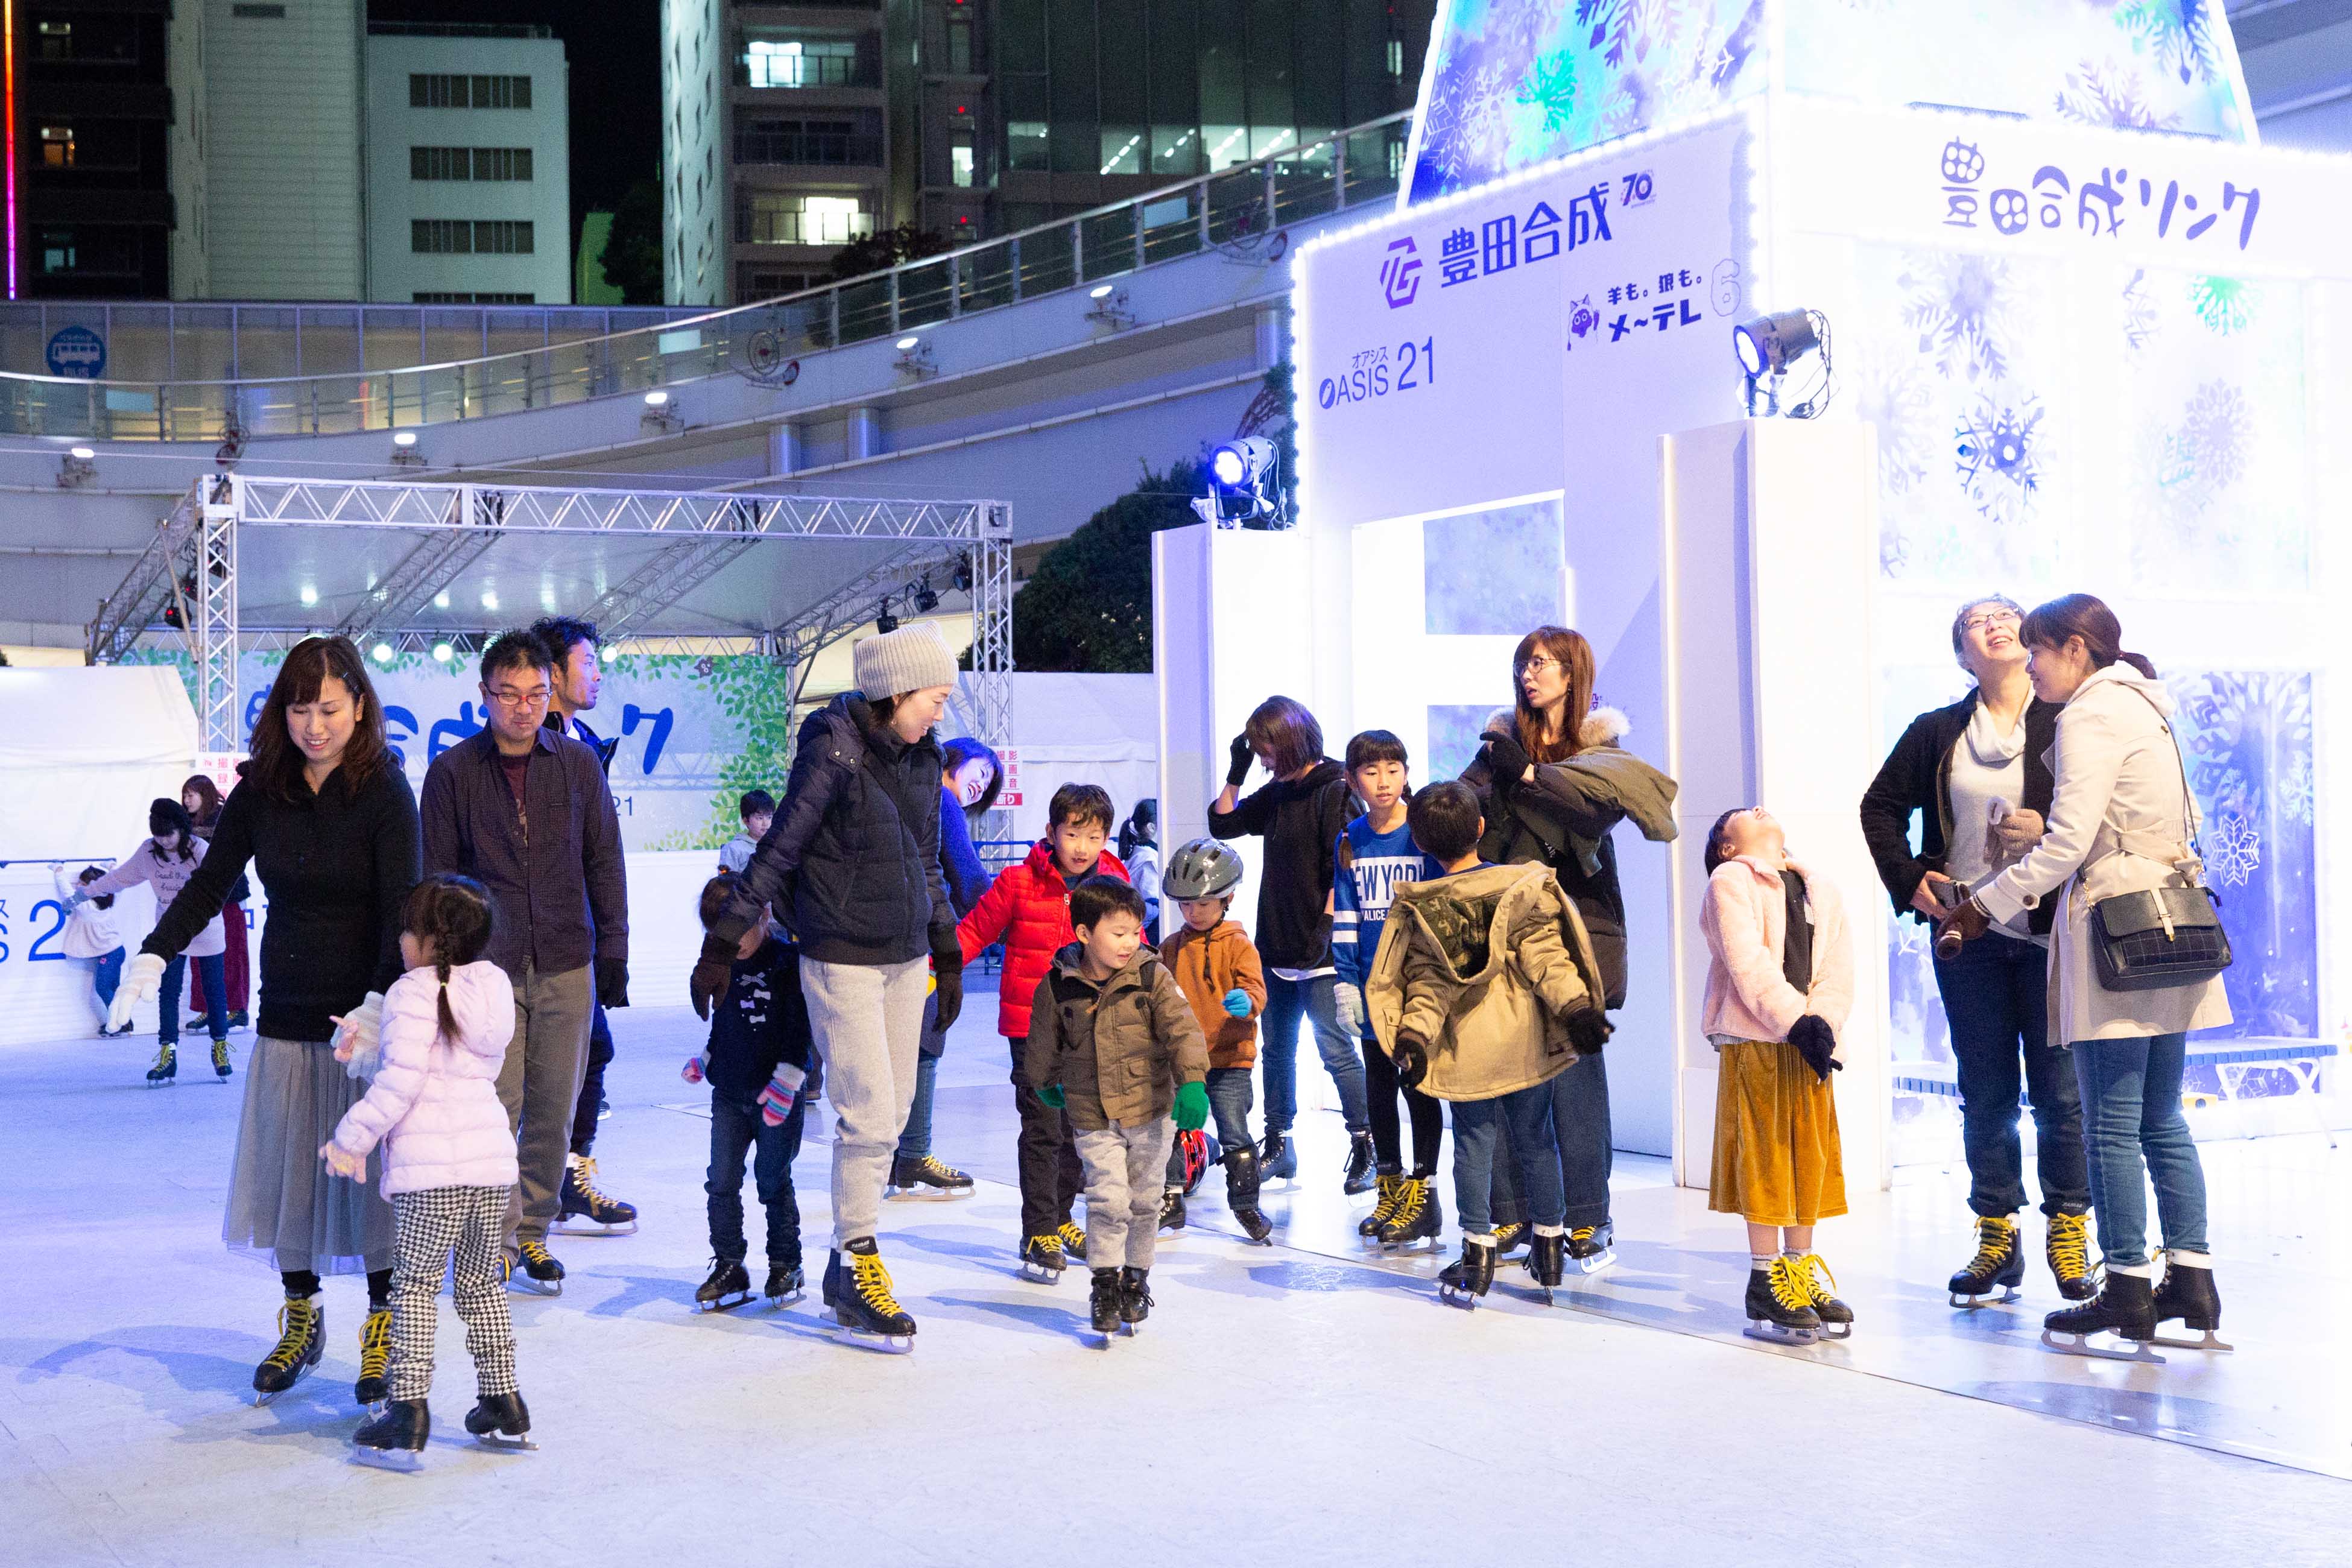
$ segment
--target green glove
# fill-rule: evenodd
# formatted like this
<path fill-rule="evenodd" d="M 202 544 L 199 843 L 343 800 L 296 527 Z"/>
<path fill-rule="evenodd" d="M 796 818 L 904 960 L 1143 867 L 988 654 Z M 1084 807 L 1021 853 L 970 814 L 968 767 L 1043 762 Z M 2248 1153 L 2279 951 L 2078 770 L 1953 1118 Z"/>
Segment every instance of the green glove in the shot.
<path fill-rule="evenodd" d="M 1205 1124 L 1210 1113 L 1210 1105 L 1204 1084 L 1196 1081 L 1181 1084 L 1176 1093 L 1173 1110 L 1174 1119 L 1179 1131 L 1189 1131 L 1199 1130 Z"/>
<path fill-rule="evenodd" d="M 1042 1087 L 1037 1092 L 1039 1100 L 1049 1108 L 1059 1110 L 1065 1108 L 1065 1093 L 1062 1086 L 1057 1082 Z"/>

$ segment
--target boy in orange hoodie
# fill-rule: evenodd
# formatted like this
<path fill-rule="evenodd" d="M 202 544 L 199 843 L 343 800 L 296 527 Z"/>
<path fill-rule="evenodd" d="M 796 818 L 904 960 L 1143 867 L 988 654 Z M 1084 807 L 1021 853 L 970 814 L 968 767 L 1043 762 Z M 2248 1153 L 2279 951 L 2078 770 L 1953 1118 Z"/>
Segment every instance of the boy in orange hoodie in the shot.
<path fill-rule="evenodd" d="M 1259 956 L 1245 931 L 1226 917 L 1243 870 L 1238 854 L 1231 846 L 1213 837 L 1189 841 L 1172 855 L 1160 880 L 1163 901 L 1181 908 L 1185 924 L 1161 942 L 1160 957 L 1190 1002 L 1209 1044 L 1210 1062 L 1206 1088 L 1225 1164 L 1229 1209 L 1253 1242 L 1267 1245 L 1272 1226 L 1257 1207 L 1260 1186 L 1259 1156 L 1247 1125 L 1256 1046 L 1256 1017 L 1265 1008 L 1266 994 Z M 1171 1150 L 1160 1228 L 1181 1228 L 1185 1223 L 1181 1150 Z"/>

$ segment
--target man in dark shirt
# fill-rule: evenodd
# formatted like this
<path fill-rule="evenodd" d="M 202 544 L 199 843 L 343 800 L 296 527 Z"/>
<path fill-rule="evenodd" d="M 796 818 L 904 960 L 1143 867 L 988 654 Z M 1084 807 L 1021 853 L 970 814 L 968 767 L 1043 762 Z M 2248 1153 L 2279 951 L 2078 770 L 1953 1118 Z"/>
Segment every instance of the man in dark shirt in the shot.
<path fill-rule="evenodd" d="M 509 1240 L 530 1284 L 547 1294 L 560 1293 L 563 1270 L 543 1244 L 557 1211 L 573 1110 L 583 1072 L 593 1005 L 599 996 L 615 1006 L 625 1001 L 627 940 L 625 870 L 615 809 L 596 756 L 588 747 L 541 725 L 553 689 L 552 658 L 538 638 L 519 630 L 496 638 L 483 655 L 481 685 L 487 727 L 435 759 L 426 775 L 421 808 L 426 870 L 460 872 L 480 880 L 491 894 L 498 921 L 487 955 L 509 973 L 515 989 L 518 1024 L 499 1077 L 499 1094 L 518 1133 L 519 1187 L 508 1217 Z"/>

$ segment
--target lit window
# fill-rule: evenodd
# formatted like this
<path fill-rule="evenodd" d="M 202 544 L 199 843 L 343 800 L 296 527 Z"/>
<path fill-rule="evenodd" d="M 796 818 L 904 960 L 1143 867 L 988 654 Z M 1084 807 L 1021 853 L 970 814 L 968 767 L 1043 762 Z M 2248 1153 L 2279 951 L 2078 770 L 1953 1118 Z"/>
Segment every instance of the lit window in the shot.
<path fill-rule="evenodd" d="M 76 142 L 72 127 L 43 125 L 40 129 L 42 161 L 45 166 L 55 168 L 69 168 L 75 165 Z"/>
<path fill-rule="evenodd" d="M 955 135 L 950 147 L 950 164 L 951 183 L 957 187 L 971 188 L 976 182 L 975 151 L 971 132 L 960 131 Z"/>

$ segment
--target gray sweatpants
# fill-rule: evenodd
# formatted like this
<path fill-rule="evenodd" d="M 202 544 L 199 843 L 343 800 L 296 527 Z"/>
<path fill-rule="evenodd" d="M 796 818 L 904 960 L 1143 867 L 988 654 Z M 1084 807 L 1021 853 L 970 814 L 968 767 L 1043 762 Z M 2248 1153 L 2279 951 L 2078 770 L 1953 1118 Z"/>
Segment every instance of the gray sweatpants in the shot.
<path fill-rule="evenodd" d="M 831 1191 L 835 1248 L 875 1235 L 883 1189 L 915 1092 L 929 976 L 928 958 L 885 965 L 832 963 L 803 958 L 800 973 L 816 1048 L 824 1063 L 824 1089 L 835 1110 Z"/>
<path fill-rule="evenodd" d="M 558 1213 L 561 1184 L 566 1166 L 573 1110 L 583 1077 L 594 997 L 590 966 L 545 974 L 527 965 L 521 973 L 511 975 L 516 1006 L 516 1029 L 499 1069 L 496 1087 L 511 1131 L 517 1132 L 518 1183 L 505 1210 L 504 1242 L 510 1248 L 518 1238 L 542 1242 Z"/>
<path fill-rule="evenodd" d="M 1164 1170 L 1173 1132 L 1173 1120 L 1164 1117 L 1143 1125 L 1076 1131 L 1075 1142 L 1084 1170 L 1087 1209 L 1087 1260 L 1090 1268 L 1127 1267 L 1148 1270 L 1154 1258 Z"/>

